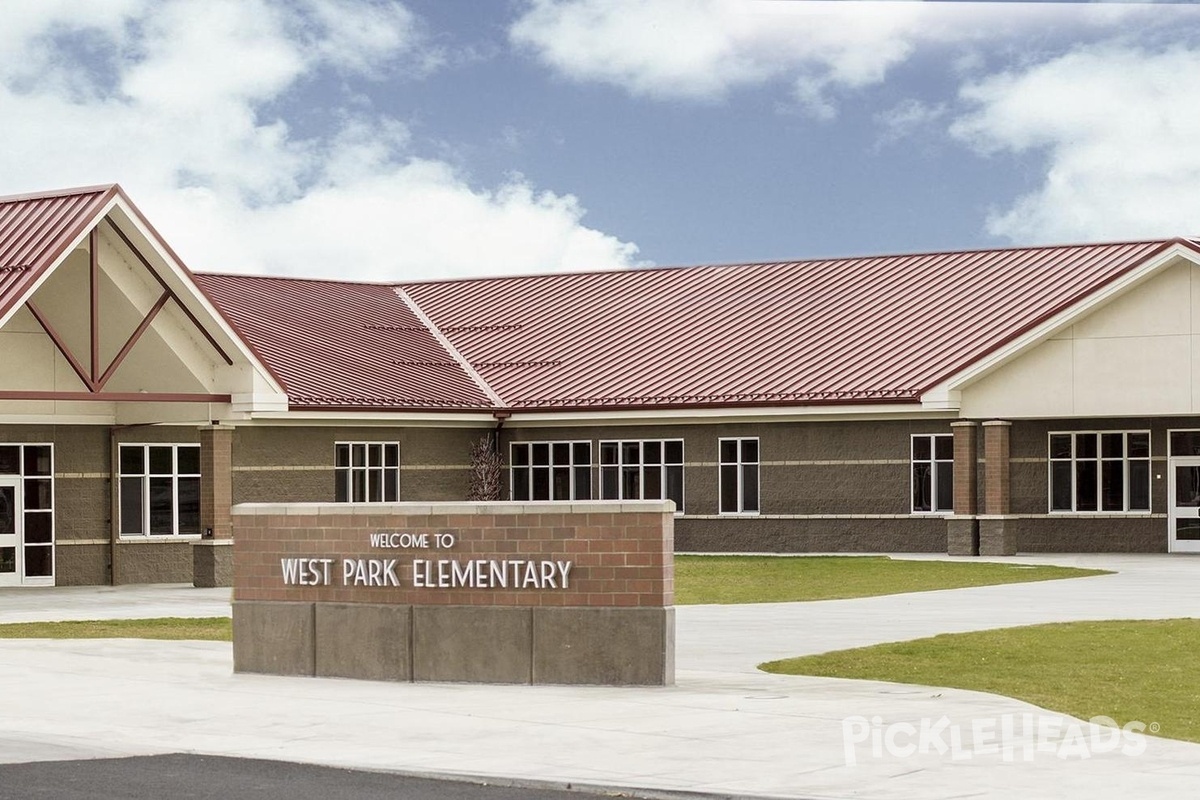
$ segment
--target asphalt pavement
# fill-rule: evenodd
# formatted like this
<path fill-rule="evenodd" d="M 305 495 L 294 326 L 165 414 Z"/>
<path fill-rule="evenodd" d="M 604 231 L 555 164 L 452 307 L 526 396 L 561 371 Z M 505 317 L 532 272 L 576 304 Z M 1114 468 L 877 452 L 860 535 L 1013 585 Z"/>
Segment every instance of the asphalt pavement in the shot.
<path fill-rule="evenodd" d="M 590 790 L 556 789 L 482 781 L 452 781 L 273 761 L 181 754 L 110 759 L 38 762 L 0 766 L 0 800 L 229 800 L 234 797 L 261 800 L 481 800 L 586 800 L 602 796 Z M 687 795 L 658 793 L 634 794 L 603 792 L 603 797 L 651 798 L 655 800 L 687 800 Z"/>

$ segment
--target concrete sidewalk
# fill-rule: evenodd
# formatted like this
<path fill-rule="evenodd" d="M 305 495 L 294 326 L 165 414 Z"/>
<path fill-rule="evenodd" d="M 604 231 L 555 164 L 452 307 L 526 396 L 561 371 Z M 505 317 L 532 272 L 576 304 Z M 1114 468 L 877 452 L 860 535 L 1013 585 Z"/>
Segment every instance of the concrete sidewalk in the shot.
<path fill-rule="evenodd" d="M 109 619 L 140 619 L 164 617 L 184 617 L 189 618 L 229 616 L 231 612 L 231 588 L 196 589 L 189 584 L 160 584 L 120 586 L 0 588 L 0 623 Z"/>
<path fill-rule="evenodd" d="M 775 676 L 757 673 L 753 665 L 768 658 L 957 630 L 1052 620 L 1200 616 L 1200 560 L 1159 556 L 1073 556 L 1066 559 L 1035 559 L 1123 570 L 1116 576 L 805 604 L 679 608 L 679 684 L 670 690 L 378 683 L 325 679 L 232 675 L 227 643 L 113 641 L 0 641 L 0 683 L 21 687 L 0 708 L 0 761 L 176 752 L 247 756 L 406 772 L 497 776 L 505 779 L 747 795 L 820 798 L 1083 797 L 1161 797 L 1200 791 L 1200 746 L 1149 737 L 1140 756 L 1071 747 L 1071 719 L 995 695 L 881 683 Z M 932 751 L 902 758 L 872 754 L 870 741 L 846 748 L 843 720 L 856 716 L 886 724 L 944 720 L 944 740 L 961 737 L 957 754 Z M 91 617 L 144 604 L 149 616 L 167 615 L 176 594 L 198 591 L 168 587 L 158 603 L 153 588 L 79 591 L 78 600 Z M 1008 755 L 973 740 L 972 723 L 1021 726 L 1024 714 L 1035 724 L 1058 727 L 1046 753 L 1037 751 L 1031 738 L 1014 737 Z M 0 621 L 32 610 L 12 608 L 14 592 L 0 591 Z M 228 600 L 201 589 L 196 606 L 217 610 Z M 73 612 L 63 599 L 53 616 Z"/>

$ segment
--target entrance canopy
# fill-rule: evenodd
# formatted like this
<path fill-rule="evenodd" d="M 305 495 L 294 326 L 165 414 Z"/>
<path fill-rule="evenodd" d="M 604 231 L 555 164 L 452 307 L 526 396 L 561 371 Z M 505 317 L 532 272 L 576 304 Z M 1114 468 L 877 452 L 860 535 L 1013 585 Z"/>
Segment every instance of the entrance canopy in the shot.
<path fill-rule="evenodd" d="M 255 411 L 286 409 L 286 389 L 193 282 L 192 275 L 117 185 L 0 199 L 0 351 L 0 421 L 19 422 L 50 418 L 58 422 L 107 422 L 111 424 L 206 421 L 242 418 Z"/>

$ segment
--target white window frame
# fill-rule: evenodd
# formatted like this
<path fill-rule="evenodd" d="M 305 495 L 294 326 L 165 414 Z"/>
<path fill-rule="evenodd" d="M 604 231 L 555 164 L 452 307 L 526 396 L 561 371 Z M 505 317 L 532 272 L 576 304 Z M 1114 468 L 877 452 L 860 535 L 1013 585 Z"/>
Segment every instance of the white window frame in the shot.
<path fill-rule="evenodd" d="M 1129 465 L 1131 461 L 1145 462 L 1147 478 L 1146 494 L 1149 506 L 1153 505 L 1153 480 L 1152 475 L 1153 437 L 1148 429 L 1116 430 L 1062 430 L 1048 432 L 1046 443 L 1047 465 L 1047 505 L 1050 514 L 1079 516 L 1100 515 L 1145 515 L 1151 513 L 1151 508 L 1130 509 L 1130 472 Z M 1121 461 L 1123 465 L 1122 510 L 1103 509 L 1103 465 L 1105 461 Z M 1096 510 L 1078 510 L 1078 462 L 1096 461 Z M 1071 509 L 1054 509 L 1054 463 L 1070 463 L 1071 485 Z M 1119 458 L 1107 458 L 1103 456 L 1101 435 L 1121 434 L 1123 438 L 1123 456 Z M 1082 459 L 1077 456 L 1077 439 L 1079 435 L 1097 436 L 1095 459 Z M 1071 458 L 1054 458 L 1050 447 L 1054 436 L 1071 436 Z M 1130 435 L 1145 435 L 1147 439 L 1147 456 L 1129 457 L 1129 439 Z"/>
<path fill-rule="evenodd" d="M 910 435 L 910 452 L 909 469 L 910 487 L 909 492 L 910 514 L 927 516 L 945 516 L 954 514 L 953 479 L 954 466 L 953 451 L 950 459 L 938 459 L 937 454 L 937 440 L 942 439 L 950 439 L 953 446 L 953 433 L 920 433 Z M 915 503 L 915 493 L 916 487 L 915 468 L 916 464 L 928 464 L 930 468 L 930 509 L 917 509 Z M 939 469 L 949 469 L 951 477 L 951 495 L 945 507 L 941 502 L 944 498 L 939 498 L 938 477 Z M 918 439 L 929 439 L 930 459 L 917 459 L 915 452 L 915 444 Z"/>
<path fill-rule="evenodd" d="M 718 442 L 718 494 L 717 499 L 718 513 L 723 516 L 758 516 L 761 512 L 761 443 L 759 437 L 719 437 Z M 726 511 L 722 506 L 724 495 L 724 475 L 726 467 L 735 467 L 737 510 Z M 754 509 L 747 510 L 744 469 L 749 466 L 754 466 L 757 477 L 754 495 Z M 734 442 L 736 447 L 736 458 L 733 462 L 724 461 L 722 453 L 722 445 L 727 442 Z M 757 458 L 753 461 L 743 460 L 743 442 L 754 441 Z"/>
<path fill-rule="evenodd" d="M 399 441 L 335 441 L 334 467 L 335 485 L 334 501 L 338 503 L 385 504 L 400 502 L 400 473 L 401 453 Z M 364 500 L 354 500 L 354 477 L 355 473 L 361 473 L 363 478 Z M 371 490 L 370 478 L 373 472 L 379 475 L 379 500 L 370 500 Z M 338 447 L 348 447 L 346 465 L 338 465 Z M 388 447 L 395 447 L 396 461 L 394 465 L 387 464 Z M 375 465 L 371 464 L 371 456 L 373 448 L 379 448 L 379 464 Z M 362 448 L 363 461 L 361 465 L 354 463 L 356 448 Z M 387 499 L 387 483 L 390 478 L 394 488 L 394 499 Z M 338 487 L 345 488 L 345 499 L 338 499 Z"/>
<path fill-rule="evenodd" d="M 18 473 L 5 473 L 4 477 L 20 478 L 20 485 L 18 491 L 24 495 L 27 481 L 50 480 L 50 507 L 46 509 L 31 509 L 25 508 L 22 500 L 21 536 L 17 546 L 22 549 L 28 546 L 50 548 L 50 576 L 26 576 L 24 552 L 17 561 L 21 566 L 18 574 L 21 585 L 40 585 L 53 586 L 56 580 L 57 568 L 57 532 L 56 528 L 57 486 L 55 445 L 51 442 L 0 442 L 3 447 L 18 447 Z M 27 473 L 25 465 L 26 448 L 44 448 L 48 448 L 50 458 L 49 473 L 45 475 L 35 475 Z M 28 542 L 28 520 L 31 515 L 48 515 L 50 522 L 50 542 Z"/>
<path fill-rule="evenodd" d="M 599 489 L 598 496 L 602 499 L 637 500 L 644 499 L 645 475 L 647 469 L 658 469 L 662 497 L 648 499 L 673 499 L 666 496 L 668 481 L 668 469 L 678 468 L 680 477 L 679 483 L 681 496 L 676 505 L 676 515 L 683 515 L 686 498 L 685 441 L 681 438 L 675 439 L 657 439 L 601 440 L 598 444 L 596 459 L 599 466 Z M 635 466 L 639 468 L 638 479 L 639 497 L 626 497 L 624 492 L 623 469 Z M 606 470 L 615 470 L 617 478 L 617 498 L 604 497 L 604 477 Z M 645 460 L 646 444 L 660 444 L 661 463 L 646 465 Z M 603 464 L 603 452 L 605 445 L 615 445 L 617 452 L 617 462 L 613 464 Z M 667 462 L 666 447 L 668 443 L 678 443 L 680 447 L 680 458 L 678 462 Z M 625 446 L 634 444 L 638 445 L 639 460 L 637 464 L 625 462 Z"/>
<path fill-rule="evenodd" d="M 1200 457 L 1200 454 L 1175 453 L 1172 448 L 1172 439 L 1174 434 L 1195 433 L 1200 433 L 1200 428 L 1178 428 L 1174 429 L 1168 429 L 1167 434 L 1167 458 L 1190 457 Z"/>
<path fill-rule="evenodd" d="M 118 505 L 117 510 L 119 539 L 200 539 L 203 531 L 192 534 L 179 533 L 179 478 L 195 478 L 203 480 L 202 473 L 199 469 L 200 444 L 196 443 L 142 442 L 142 443 L 118 443 Z M 171 514 L 171 533 L 151 533 L 150 528 L 150 508 L 151 502 L 150 479 L 171 478 L 172 503 Z M 127 477 L 141 479 L 141 532 L 124 532 L 123 506 L 122 495 L 124 481 Z M 150 472 L 150 448 L 171 448 L 171 475 Z M 142 448 L 142 472 L 138 474 L 125 473 L 121 467 L 121 453 L 125 449 Z M 197 450 L 198 471 L 194 473 L 180 473 L 179 468 L 179 448 L 188 448 Z"/>
<path fill-rule="evenodd" d="M 509 498 L 515 500 L 525 502 L 556 502 L 554 496 L 554 470 L 567 468 L 569 477 L 569 498 L 556 500 L 563 503 L 569 500 L 586 500 L 594 498 L 592 470 L 593 462 L 592 440 L 565 440 L 543 441 L 530 440 L 510 443 L 509 454 Z M 547 480 L 548 498 L 533 498 L 534 470 L 547 470 Z M 529 498 L 517 498 L 515 489 L 517 471 L 527 471 Z M 534 464 L 533 454 L 535 445 L 547 445 L 547 462 L 543 464 Z M 555 445 L 568 447 L 568 463 L 559 464 L 554 460 Z M 527 464 L 516 466 L 513 455 L 517 448 L 527 448 Z M 577 470 L 587 469 L 587 497 L 580 497 L 581 482 Z M 576 461 L 576 447 L 585 445 L 588 449 L 586 463 Z"/>

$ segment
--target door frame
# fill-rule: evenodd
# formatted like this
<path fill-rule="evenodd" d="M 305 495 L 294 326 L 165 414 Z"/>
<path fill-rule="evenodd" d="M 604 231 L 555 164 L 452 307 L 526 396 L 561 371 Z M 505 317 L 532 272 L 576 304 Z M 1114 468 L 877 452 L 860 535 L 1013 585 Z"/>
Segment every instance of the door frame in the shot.
<path fill-rule="evenodd" d="M 24 547 L 23 524 L 23 478 L 18 475 L 0 475 L 0 487 L 13 488 L 14 506 L 12 510 L 14 521 L 14 529 L 15 569 L 13 573 L 0 573 L 0 587 L 22 586 L 24 579 L 23 551 Z"/>
<path fill-rule="evenodd" d="M 1174 553 L 1200 553 L 1200 540 L 1189 540 L 1181 541 L 1176 539 L 1176 522 L 1180 517 L 1176 503 L 1176 467 L 1200 467 L 1200 456 L 1176 456 L 1168 458 L 1167 514 L 1168 522 L 1168 551 Z M 1195 516 L 1200 519 L 1200 506 Z"/>

